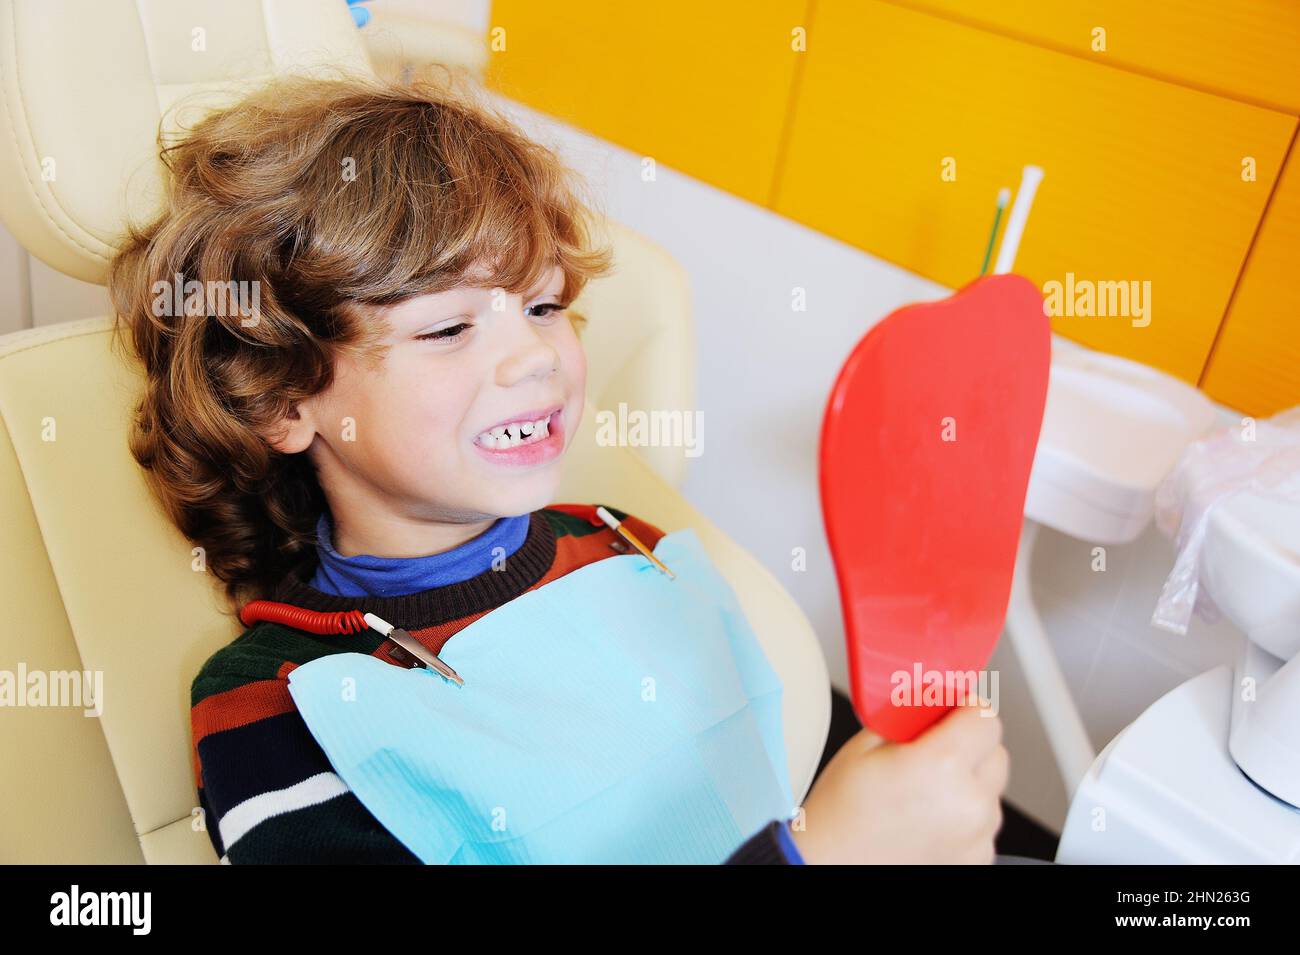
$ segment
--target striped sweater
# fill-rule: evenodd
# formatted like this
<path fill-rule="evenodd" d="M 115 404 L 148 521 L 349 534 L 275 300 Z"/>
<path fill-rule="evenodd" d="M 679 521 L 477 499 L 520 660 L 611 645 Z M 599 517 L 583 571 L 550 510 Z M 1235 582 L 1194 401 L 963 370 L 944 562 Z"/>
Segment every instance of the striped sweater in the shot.
<path fill-rule="evenodd" d="M 371 629 L 353 634 L 321 636 L 278 624 L 259 621 L 205 662 L 191 685 L 193 772 L 206 829 L 221 863 L 328 863 L 419 864 L 418 858 L 383 827 L 339 777 L 294 706 L 287 677 L 295 667 L 327 654 L 361 651 L 397 665 L 410 665 L 404 651 Z M 404 629 L 436 654 L 452 635 L 495 607 L 595 560 L 628 550 L 619 534 L 571 512 L 585 509 L 559 505 L 531 513 L 525 541 L 500 570 L 488 570 L 469 579 L 403 596 L 337 597 L 310 586 L 317 558 L 309 554 L 279 584 L 271 599 L 317 611 L 369 611 Z M 774 819 L 738 847 L 727 864 L 801 863 L 786 822 Z M 651 549 L 664 532 L 609 505 L 605 506 Z"/>

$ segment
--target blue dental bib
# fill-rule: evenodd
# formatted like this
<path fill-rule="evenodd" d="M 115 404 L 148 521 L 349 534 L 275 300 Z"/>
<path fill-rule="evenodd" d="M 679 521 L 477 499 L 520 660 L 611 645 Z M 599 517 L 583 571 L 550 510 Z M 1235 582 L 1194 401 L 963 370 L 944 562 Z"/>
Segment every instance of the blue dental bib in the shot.
<path fill-rule="evenodd" d="M 493 609 L 451 637 L 439 654 L 466 682 L 461 688 L 424 669 L 404 669 L 368 655 L 348 652 L 318 658 L 289 672 L 289 689 L 297 707 L 336 771 L 372 814 L 422 861 L 431 864 L 537 863 L 718 864 L 770 819 L 788 819 L 794 810 L 781 721 L 782 686 L 731 590 L 690 528 L 662 536 L 654 552 L 677 576 L 671 580 L 638 553 L 599 559 Z"/>

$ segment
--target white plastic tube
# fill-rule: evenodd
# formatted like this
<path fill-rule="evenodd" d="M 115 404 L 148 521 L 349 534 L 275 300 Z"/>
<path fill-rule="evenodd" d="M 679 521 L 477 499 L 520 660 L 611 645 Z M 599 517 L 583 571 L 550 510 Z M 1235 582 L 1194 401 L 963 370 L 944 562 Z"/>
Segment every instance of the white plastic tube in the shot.
<path fill-rule="evenodd" d="M 993 274 L 1011 273 L 1018 250 L 1037 189 L 1044 176 L 1043 168 L 1033 165 L 1026 165 L 1022 171 L 1022 176 L 1002 239 Z"/>

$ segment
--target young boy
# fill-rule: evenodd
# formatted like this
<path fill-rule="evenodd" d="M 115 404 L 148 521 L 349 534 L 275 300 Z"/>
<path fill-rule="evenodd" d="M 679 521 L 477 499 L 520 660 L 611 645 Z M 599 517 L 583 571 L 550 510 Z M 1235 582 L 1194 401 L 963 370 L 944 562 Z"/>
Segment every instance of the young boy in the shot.
<path fill-rule="evenodd" d="M 279 82 L 199 123 L 184 141 L 163 152 L 171 173 L 166 213 L 131 236 L 110 271 L 110 287 L 120 324 L 146 374 L 130 446 L 171 519 L 197 545 L 234 604 L 263 597 L 315 611 L 367 611 L 405 629 L 435 654 L 460 630 L 505 602 L 618 551 L 619 535 L 555 505 L 563 458 L 583 410 L 587 366 L 569 305 L 588 281 L 610 269 L 609 251 L 592 251 L 577 188 L 555 156 L 468 95 L 426 85 L 296 79 Z M 373 630 L 326 636 L 261 621 L 206 661 L 191 686 L 195 779 L 209 837 L 223 862 L 417 862 L 418 858 L 380 824 L 336 773 L 293 704 L 287 676 L 296 667 L 330 653 L 359 652 L 405 667 L 410 658 Z M 821 831 L 796 832 L 775 818 L 738 847 L 727 862 L 838 861 L 844 845 L 867 862 L 862 842 L 894 817 L 862 789 L 884 763 L 854 749 L 819 779 Z M 965 756 L 945 777 L 895 754 L 891 799 L 903 802 L 936 783 L 979 810 L 933 828 L 926 844 L 979 857 L 997 829 L 987 792 L 1005 781 L 1005 767 L 969 772 L 997 746 L 995 721 L 945 720 Z M 212 294 L 178 315 L 170 289 L 176 276 L 202 290 L 249 282 L 257 308 L 227 308 Z M 608 508 L 652 549 L 664 532 L 612 506 Z"/>

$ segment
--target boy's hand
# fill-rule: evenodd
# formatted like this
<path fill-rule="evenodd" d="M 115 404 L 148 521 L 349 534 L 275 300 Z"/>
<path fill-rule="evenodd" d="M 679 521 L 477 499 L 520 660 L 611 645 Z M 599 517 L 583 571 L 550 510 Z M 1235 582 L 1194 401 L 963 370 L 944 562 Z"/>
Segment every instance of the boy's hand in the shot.
<path fill-rule="evenodd" d="M 801 854 L 809 864 L 883 864 L 990 863 L 995 858 L 994 837 L 1002 822 L 999 797 L 1008 779 L 1009 755 L 1002 743 L 1001 719 L 981 703 L 957 707 L 914 740 L 904 744 L 886 743 L 876 734 L 863 728 L 830 759 L 804 802 L 805 828 L 792 834 Z"/>

